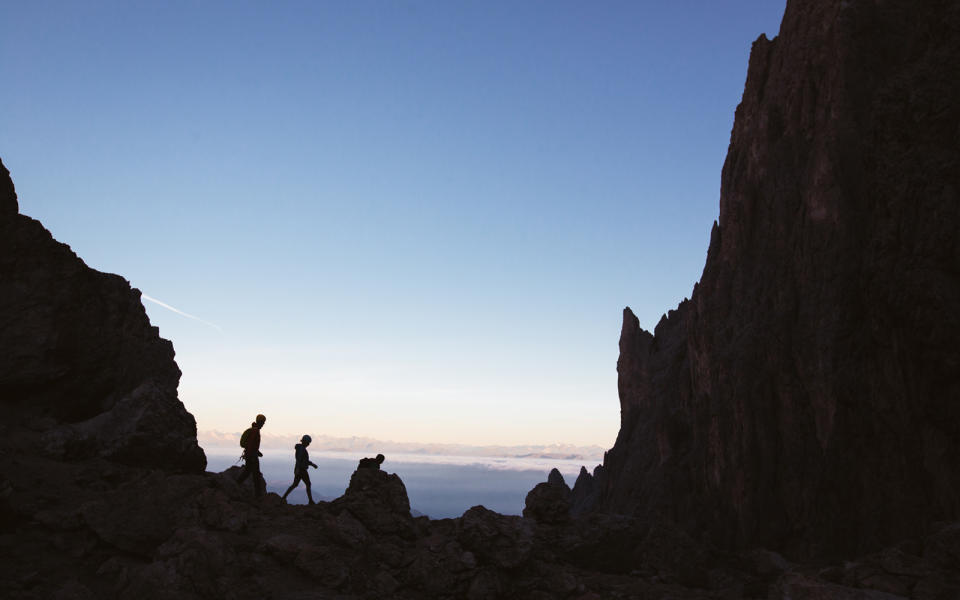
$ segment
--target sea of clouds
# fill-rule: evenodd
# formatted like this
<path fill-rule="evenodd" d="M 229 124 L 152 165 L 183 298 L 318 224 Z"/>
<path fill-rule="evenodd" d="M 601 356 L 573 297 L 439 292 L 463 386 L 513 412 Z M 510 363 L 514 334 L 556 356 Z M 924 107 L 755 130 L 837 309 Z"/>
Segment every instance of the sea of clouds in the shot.
<path fill-rule="evenodd" d="M 600 460 L 563 459 L 538 456 L 476 456 L 432 454 L 417 452 L 391 452 L 380 449 L 387 457 L 382 467 L 385 471 L 398 474 L 406 486 L 412 509 L 417 513 L 436 518 L 457 517 L 472 506 L 480 505 L 503 514 L 521 514 L 526 494 L 538 483 L 545 481 L 550 470 L 557 467 L 571 488 L 582 466 L 591 472 Z M 310 470 L 314 500 L 331 500 L 343 493 L 360 458 L 371 455 L 375 452 L 316 450 L 311 445 L 310 458 L 319 468 Z M 293 442 L 286 448 L 262 447 L 261 466 L 269 491 L 282 494 L 293 481 Z M 218 472 L 242 463 L 239 459 L 240 447 L 205 446 L 208 458 L 208 470 Z M 303 484 L 289 495 L 290 503 L 306 503 L 306 496 Z"/>

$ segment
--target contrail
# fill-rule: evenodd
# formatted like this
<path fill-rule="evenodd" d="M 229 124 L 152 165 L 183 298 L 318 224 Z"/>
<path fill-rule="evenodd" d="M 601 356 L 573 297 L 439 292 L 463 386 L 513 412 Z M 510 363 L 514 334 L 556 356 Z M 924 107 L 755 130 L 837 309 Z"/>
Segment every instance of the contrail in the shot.
<path fill-rule="evenodd" d="M 182 311 L 172 306 L 141 292 L 141 295 L 143 299 L 150 301 L 180 315 L 200 322 L 216 329 L 222 333 L 221 327 L 215 324 L 195 316 Z"/>

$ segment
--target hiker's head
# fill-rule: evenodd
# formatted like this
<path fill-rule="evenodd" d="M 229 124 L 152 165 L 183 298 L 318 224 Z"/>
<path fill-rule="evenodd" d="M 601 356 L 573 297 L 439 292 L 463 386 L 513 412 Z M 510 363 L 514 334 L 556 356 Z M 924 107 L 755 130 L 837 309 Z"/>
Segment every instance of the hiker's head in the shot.
<path fill-rule="evenodd" d="M 301 444 L 305 446 L 309 445 L 311 443 L 312 439 L 310 435 L 304 435 L 301 440 Z"/>
<path fill-rule="evenodd" d="M 262 414 L 258 414 L 256 417 L 255 421 L 258 426 L 262 427 L 266 420 L 266 417 Z"/>
<path fill-rule="evenodd" d="M 376 460 L 378 464 L 382 464 L 384 462 L 385 458 L 386 457 L 382 454 L 378 454 L 376 457 Z"/>

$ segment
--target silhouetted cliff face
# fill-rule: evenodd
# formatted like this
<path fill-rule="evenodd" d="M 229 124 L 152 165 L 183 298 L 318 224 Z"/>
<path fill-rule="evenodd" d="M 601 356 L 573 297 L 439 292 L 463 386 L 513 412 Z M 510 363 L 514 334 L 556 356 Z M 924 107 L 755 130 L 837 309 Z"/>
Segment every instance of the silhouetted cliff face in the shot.
<path fill-rule="evenodd" d="M 722 177 L 719 225 L 714 226 L 702 279 L 691 296 L 661 321 L 652 337 L 626 309 L 618 365 L 623 427 L 606 460 L 600 507 L 613 512 L 662 513 L 728 547 L 761 544 L 802 555 L 853 551 L 921 531 L 933 521 L 960 517 L 960 161 L 960 2 L 790 0 L 777 39 L 759 38 L 753 45 L 744 96 L 737 113 Z"/>
<path fill-rule="evenodd" d="M 159 337 L 157 328 L 151 326 L 140 301 L 140 294 L 122 277 L 91 270 L 65 245 L 55 241 L 39 222 L 19 214 L 14 186 L 5 167 L 0 162 L 0 349 L 0 398 L 5 414 L 3 427 L 29 428 L 30 434 L 3 436 L 6 444 L 17 444 L 51 457 L 79 458 L 96 455 L 122 462 L 171 470 L 202 472 L 205 466 L 205 455 L 197 444 L 195 421 L 177 398 L 179 375 L 171 343 Z"/>

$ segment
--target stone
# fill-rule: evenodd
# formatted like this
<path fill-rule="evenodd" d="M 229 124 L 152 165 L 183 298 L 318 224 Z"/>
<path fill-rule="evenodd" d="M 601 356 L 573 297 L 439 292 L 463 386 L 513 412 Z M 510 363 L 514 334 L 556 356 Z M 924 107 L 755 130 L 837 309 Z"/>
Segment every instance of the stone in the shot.
<path fill-rule="evenodd" d="M 374 590 L 382 597 L 388 597 L 395 593 L 400 585 L 398 581 L 389 572 L 381 571 L 374 577 L 373 586 Z"/>
<path fill-rule="evenodd" d="M 537 485 L 527 494 L 523 511 L 523 516 L 544 523 L 561 523 L 570 520 L 571 498 L 571 491 L 560 473 L 557 469 L 553 469 L 548 476 L 548 481 Z"/>
<path fill-rule="evenodd" d="M 221 490 L 209 488 L 200 492 L 196 499 L 196 503 L 199 519 L 205 526 L 213 529 L 238 533 L 245 530 L 251 518 L 251 510 L 248 506 L 230 501 L 229 497 Z"/>
<path fill-rule="evenodd" d="M 296 567 L 326 587 L 333 588 L 339 587 L 349 579 L 350 569 L 338 559 L 335 552 L 327 548 L 309 546 L 302 549 L 296 555 L 294 562 Z M 390 585 L 381 578 L 379 587 L 382 589 Z M 393 585 L 387 593 L 391 593 L 397 586 Z"/>
<path fill-rule="evenodd" d="M 457 537 L 463 547 L 482 560 L 503 568 L 512 569 L 520 566 L 528 560 L 533 546 L 533 531 L 528 522 L 522 518 L 502 515 L 489 510 L 482 506 L 475 506 L 464 513 L 459 522 Z"/>
<path fill-rule="evenodd" d="M 74 580 L 68 582 L 59 589 L 52 600 L 94 600 L 97 596 L 87 587 L 78 581 Z"/>
<path fill-rule="evenodd" d="M 157 547 L 172 535 L 178 524 L 190 516 L 189 502 L 207 485 L 201 476 L 182 475 L 170 477 L 160 472 L 153 472 L 142 479 L 113 491 L 104 493 L 99 499 L 84 503 L 79 510 L 86 525 L 104 542 L 120 550 L 144 557 L 149 557 Z"/>
<path fill-rule="evenodd" d="M 926 563 L 940 568 L 955 569 L 960 570 L 960 523 L 950 523 L 945 525 L 941 525 L 925 542 L 923 550 L 923 557 Z"/>
<path fill-rule="evenodd" d="M 265 541 L 263 549 L 267 553 L 275 557 L 280 561 L 286 563 L 292 563 L 301 552 L 309 547 L 306 541 L 299 536 L 291 534 L 281 533 L 270 537 Z"/>
<path fill-rule="evenodd" d="M 499 575 L 494 569 L 485 568 L 478 571 L 471 581 L 468 591 L 466 595 L 467 600 L 494 600 L 501 597 L 503 590 Z"/>
<path fill-rule="evenodd" d="M 352 475 L 349 485 L 343 496 L 333 501 L 330 506 L 335 512 L 348 511 L 369 530 L 376 533 L 400 535 L 409 539 L 415 536 L 416 525 L 410 512 L 409 501 L 403 481 L 395 474 L 389 474 L 379 469 L 359 468 Z"/>
<path fill-rule="evenodd" d="M 464 574 L 453 568 L 456 564 L 456 558 L 442 552 L 434 552 L 423 546 L 418 546 L 413 553 L 411 562 L 401 571 L 400 578 L 406 587 L 421 587 L 429 597 L 439 597 L 445 595 L 450 595 L 461 586 L 464 576 L 468 577 L 469 573 Z"/>
<path fill-rule="evenodd" d="M 80 458 L 88 456 L 99 456 L 122 463 L 141 466 L 151 466 L 181 471 L 193 471 L 196 465 L 205 464 L 205 458 L 195 439 L 180 434 L 185 429 L 195 425 L 188 412 L 169 409 L 170 397 L 153 381 L 147 381 L 120 399 L 108 410 L 82 422 L 64 425 L 43 434 L 44 448 L 47 455 L 60 458 Z"/>

